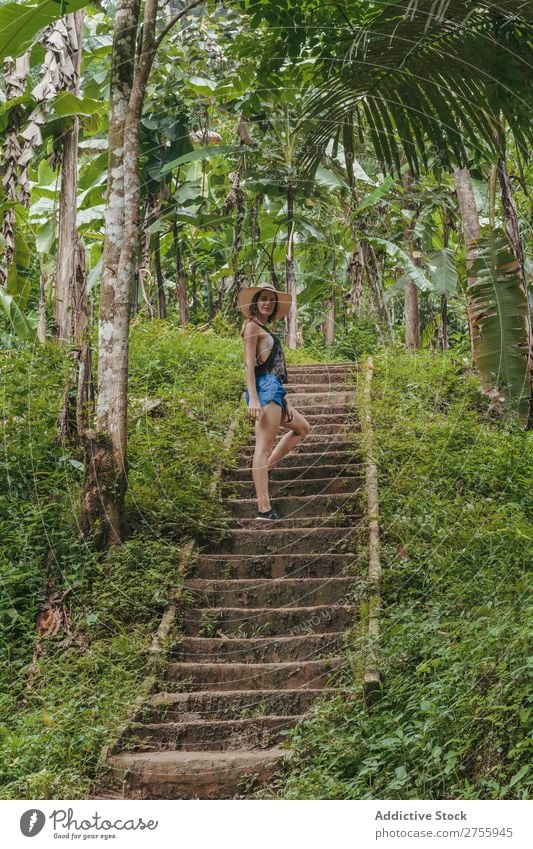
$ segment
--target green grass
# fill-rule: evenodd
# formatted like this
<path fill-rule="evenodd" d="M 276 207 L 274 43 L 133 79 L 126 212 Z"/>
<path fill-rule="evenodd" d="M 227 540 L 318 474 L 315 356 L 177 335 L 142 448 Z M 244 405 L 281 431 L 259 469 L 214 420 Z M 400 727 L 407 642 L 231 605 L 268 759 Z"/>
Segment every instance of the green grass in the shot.
<path fill-rule="evenodd" d="M 372 799 L 529 798 L 531 751 L 527 751 L 531 709 L 527 681 L 528 653 L 527 565 L 531 563 L 533 532 L 530 517 L 533 465 L 530 434 L 507 428 L 485 414 L 486 400 L 479 392 L 478 383 L 459 358 L 400 353 L 377 356 L 372 409 L 379 458 L 384 609 L 382 625 L 383 700 L 368 711 L 361 700 L 358 670 L 361 666 L 363 637 L 354 635 L 343 681 L 353 692 L 353 701 L 329 697 L 313 717 L 288 735 L 297 756 L 274 792 L 284 798 Z"/>
<path fill-rule="evenodd" d="M 0 597 L 2 677 L 0 687 L 0 795 L 4 798 L 84 798 L 93 792 L 100 778 L 98 755 L 137 694 L 148 669 L 147 649 L 173 587 L 179 584 L 177 565 L 183 540 L 191 533 L 202 539 L 216 536 L 224 525 L 224 511 L 209 495 L 209 483 L 218 464 L 232 462 L 221 443 L 238 406 L 243 383 L 242 341 L 234 335 L 180 329 L 169 323 L 140 321 L 132 326 L 129 434 L 130 477 L 126 511 L 128 542 L 102 558 L 77 539 L 76 515 L 83 474 L 82 456 L 57 444 L 55 435 L 67 366 L 65 355 L 52 346 L 0 352 L 2 407 L 2 455 L 0 461 Z M 52 591 L 68 589 L 65 606 L 70 634 L 61 627 L 55 637 L 43 641 L 41 654 L 33 660 L 36 612 Z M 162 399 L 155 416 L 141 413 L 142 398 Z"/>

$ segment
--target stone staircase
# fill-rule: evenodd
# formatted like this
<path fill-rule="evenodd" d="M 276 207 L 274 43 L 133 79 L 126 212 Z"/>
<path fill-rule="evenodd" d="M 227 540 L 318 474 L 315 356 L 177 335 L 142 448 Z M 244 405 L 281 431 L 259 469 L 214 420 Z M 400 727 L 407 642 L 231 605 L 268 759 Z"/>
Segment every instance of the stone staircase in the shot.
<path fill-rule="evenodd" d="M 239 456 L 237 468 L 225 473 L 222 481 L 224 502 L 235 519 L 222 542 L 200 553 L 184 587 L 192 600 L 181 612 L 181 633 L 156 689 L 123 734 L 109 759 L 115 774 L 122 780 L 126 798 L 239 798 L 253 787 L 268 780 L 289 754 L 281 747 L 285 731 L 304 719 L 343 663 L 342 646 L 345 633 L 355 625 L 362 582 L 354 563 L 361 512 L 358 493 L 363 473 L 352 434 L 359 428 L 351 413 L 354 387 L 345 380 L 353 365 L 290 366 L 288 387 L 293 405 L 307 417 L 313 430 L 270 474 L 272 503 L 288 518 L 277 522 L 256 521 L 256 504 L 251 474 L 253 435 Z"/>

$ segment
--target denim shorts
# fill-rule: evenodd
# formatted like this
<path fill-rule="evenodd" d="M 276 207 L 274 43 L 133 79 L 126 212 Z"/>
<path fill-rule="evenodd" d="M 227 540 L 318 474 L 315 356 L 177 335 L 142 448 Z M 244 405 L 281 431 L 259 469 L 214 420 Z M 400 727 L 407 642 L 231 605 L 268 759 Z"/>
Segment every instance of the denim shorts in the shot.
<path fill-rule="evenodd" d="M 278 404 L 283 410 L 285 405 L 283 400 L 287 392 L 282 383 L 280 378 L 273 374 L 265 374 L 256 378 L 256 387 L 260 405 L 264 406 L 272 401 Z M 249 404 L 250 397 L 247 389 L 246 392 L 246 403 Z"/>

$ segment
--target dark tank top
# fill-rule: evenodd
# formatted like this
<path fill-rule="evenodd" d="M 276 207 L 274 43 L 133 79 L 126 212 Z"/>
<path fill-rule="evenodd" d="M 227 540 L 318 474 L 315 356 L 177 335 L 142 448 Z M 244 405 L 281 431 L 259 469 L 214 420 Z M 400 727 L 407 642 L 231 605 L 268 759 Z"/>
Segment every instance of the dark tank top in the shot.
<path fill-rule="evenodd" d="M 255 322 L 269 333 L 273 340 L 273 346 L 267 359 L 265 362 L 255 366 L 255 378 L 265 374 L 273 374 L 279 377 L 283 384 L 288 382 L 287 370 L 283 352 L 279 338 L 258 321 Z"/>

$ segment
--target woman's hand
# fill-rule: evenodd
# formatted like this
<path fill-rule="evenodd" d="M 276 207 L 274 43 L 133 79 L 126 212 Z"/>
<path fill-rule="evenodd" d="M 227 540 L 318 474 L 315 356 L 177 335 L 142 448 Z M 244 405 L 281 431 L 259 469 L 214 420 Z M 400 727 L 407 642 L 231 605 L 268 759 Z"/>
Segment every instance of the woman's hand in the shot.
<path fill-rule="evenodd" d="M 248 405 L 248 411 L 250 418 L 254 421 L 258 421 L 261 417 L 263 412 L 263 408 L 262 408 L 258 398 L 251 398 Z"/>
<path fill-rule="evenodd" d="M 291 406 L 288 400 L 285 397 L 285 422 L 288 423 L 292 422 L 293 418 L 293 411 Z"/>

